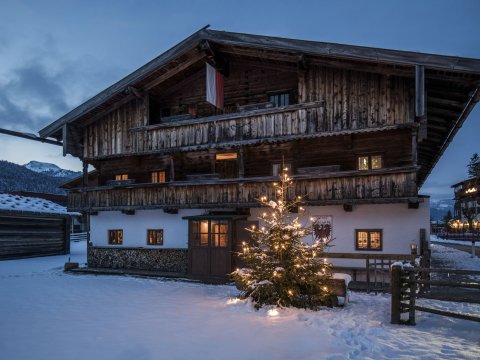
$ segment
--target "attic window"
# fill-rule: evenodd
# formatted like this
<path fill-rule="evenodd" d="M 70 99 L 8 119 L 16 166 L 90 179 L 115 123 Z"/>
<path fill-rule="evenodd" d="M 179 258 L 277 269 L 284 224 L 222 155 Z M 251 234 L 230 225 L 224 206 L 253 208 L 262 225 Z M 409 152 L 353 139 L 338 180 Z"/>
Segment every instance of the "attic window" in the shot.
<path fill-rule="evenodd" d="M 236 160 L 238 156 L 236 152 L 232 153 L 224 153 L 216 154 L 216 159 L 217 161 L 230 160 Z"/>
<path fill-rule="evenodd" d="M 115 180 L 118 181 L 128 180 L 128 174 L 119 174 L 115 175 Z"/>
<path fill-rule="evenodd" d="M 288 92 L 279 92 L 281 93 L 269 94 L 269 102 L 271 103 L 276 107 L 281 107 L 290 105 L 290 93 Z"/>

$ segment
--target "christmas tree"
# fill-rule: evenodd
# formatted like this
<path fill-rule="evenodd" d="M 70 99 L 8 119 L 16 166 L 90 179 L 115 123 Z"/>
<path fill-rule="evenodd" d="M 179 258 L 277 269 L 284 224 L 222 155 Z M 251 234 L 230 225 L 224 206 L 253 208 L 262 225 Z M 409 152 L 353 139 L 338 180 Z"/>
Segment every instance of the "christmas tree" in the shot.
<path fill-rule="evenodd" d="M 317 219 L 311 218 L 308 225 L 302 224 L 297 215 L 292 212 L 302 212 L 302 197 L 298 196 L 289 201 L 286 196 L 293 193 L 293 181 L 288 175 L 288 169 L 284 168 L 281 174 L 279 183 L 274 183 L 275 191 L 275 199 L 268 199 L 265 195 L 258 200 L 263 206 L 270 208 L 262 213 L 260 220 L 262 226 L 249 229 L 252 239 L 251 243 L 242 243 L 243 251 L 238 254 L 246 266 L 233 272 L 232 276 L 238 288 L 243 292 L 242 297 L 251 299 L 257 309 L 265 305 L 274 305 L 282 307 L 291 307 L 315 309 L 323 305 L 330 305 L 330 295 L 327 283 L 331 275 L 330 270 L 331 266 L 323 256 L 324 251 L 329 242 L 322 239 L 315 240 L 311 245 L 306 243 L 301 239 L 312 235 Z"/>

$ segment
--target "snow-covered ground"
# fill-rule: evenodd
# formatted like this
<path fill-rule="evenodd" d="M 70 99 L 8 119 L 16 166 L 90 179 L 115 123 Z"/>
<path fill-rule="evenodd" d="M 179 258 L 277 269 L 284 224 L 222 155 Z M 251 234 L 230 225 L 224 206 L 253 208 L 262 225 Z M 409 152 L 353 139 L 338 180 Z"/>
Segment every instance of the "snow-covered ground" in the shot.
<path fill-rule="evenodd" d="M 401 359 L 478 359 L 480 355 L 480 327 L 478 323 L 421 313 L 417 313 L 417 327 L 390 325 L 390 299 L 388 295 L 352 293 L 349 305 L 345 308 L 327 309 L 317 312 L 289 309 L 274 311 L 262 310 L 256 311 L 248 303 L 236 300 L 237 290 L 232 286 L 218 286 L 184 282 L 115 276 L 71 275 L 62 273 L 62 266 L 69 256 L 57 256 L 31 259 L 0 261 L 0 359 L 97 359 L 133 359 L 137 360 L 158 359 Z M 85 262 L 85 243 L 72 243 L 72 261 Z M 480 305 L 441 303 L 443 308 L 455 308 L 460 311 L 480 313 Z"/>
<path fill-rule="evenodd" d="M 471 246 L 472 242 L 470 241 L 459 240 L 447 239 L 439 238 L 439 237 L 435 235 L 431 235 L 430 238 L 431 241 L 439 243 L 452 244 L 458 245 L 462 245 Z M 480 242 L 476 242 L 476 247 L 480 247 Z"/>

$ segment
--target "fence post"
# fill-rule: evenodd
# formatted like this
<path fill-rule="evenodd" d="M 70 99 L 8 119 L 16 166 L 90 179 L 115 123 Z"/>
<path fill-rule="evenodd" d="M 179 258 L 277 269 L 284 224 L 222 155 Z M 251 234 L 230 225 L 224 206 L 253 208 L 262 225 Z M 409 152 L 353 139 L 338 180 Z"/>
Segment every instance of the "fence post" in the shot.
<path fill-rule="evenodd" d="M 415 306 L 416 292 L 415 271 L 412 269 L 409 273 L 409 287 L 410 291 L 409 302 L 409 325 L 415 325 Z"/>
<path fill-rule="evenodd" d="M 401 277 L 402 267 L 399 265 L 393 265 L 391 269 L 391 324 L 400 324 L 401 322 L 400 318 L 401 314 Z"/>
<path fill-rule="evenodd" d="M 367 289 L 367 293 L 369 293 L 371 289 L 370 286 L 370 265 L 369 258 L 367 255 L 366 262 L 366 273 Z"/>

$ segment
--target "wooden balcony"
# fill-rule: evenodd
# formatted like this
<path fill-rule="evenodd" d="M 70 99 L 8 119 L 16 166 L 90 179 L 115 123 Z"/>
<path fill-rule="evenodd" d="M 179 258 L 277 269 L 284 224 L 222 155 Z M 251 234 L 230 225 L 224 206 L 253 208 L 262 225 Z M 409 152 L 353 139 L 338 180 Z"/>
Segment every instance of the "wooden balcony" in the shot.
<path fill-rule="evenodd" d="M 74 211 L 126 210 L 137 209 L 176 208 L 248 207 L 258 206 L 257 198 L 264 195 L 270 198 L 274 198 L 274 191 L 271 183 L 279 179 L 272 177 L 252 178 L 163 183 L 164 184 L 136 184 L 124 186 L 88 188 L 71 190 L 68 195 L 68 209 Z M 300 195 L 305 195 L 309 205 L 320 205 L 354 203 L 377 203 L 404 202 L 417 196 L 416 177 L 417 167 L 405 167 L 363 172 L 353 171 L 313 176 L 296 176 L 291 196 Z"/>
<path fill-rule="evenodd" d="M 279 142 L 330 135 L 334 133 L 348 133 L 354 131 L 368 131 L 375 128 L 390 129 L 407 126 L 407 119 L 386 122 L 381 124 L 369 121 L 352 121 L 346 118 L 329 116 L 324 101 L 316 101 L 279 108 L 273 108 L 235 113 L 154 125 L 137 127 L 125 129 L 125 125 L 112 120 L 106 121 L 102 124 L 91 127 L 86 134 L 87 139 L 84 154 L 86 159 L 97 159 L 113 157 L 124 155 L 134 155 L 161 153 L 168 153 L 178 151 L 193 151 L 218 147 L 229 147 L 274 142 Z"/>

